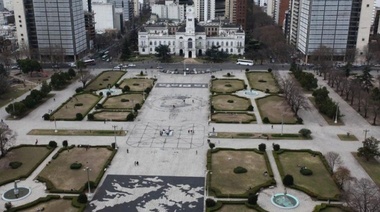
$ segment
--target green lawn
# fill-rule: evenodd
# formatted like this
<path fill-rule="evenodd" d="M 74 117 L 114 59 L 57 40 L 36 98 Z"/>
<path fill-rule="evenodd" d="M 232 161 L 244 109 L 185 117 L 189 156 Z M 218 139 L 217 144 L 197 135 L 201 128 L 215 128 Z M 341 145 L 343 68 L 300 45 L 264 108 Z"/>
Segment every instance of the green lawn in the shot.
<path fill-rule="evenodd" d="M 76 148 L 78 147 L 66 151 L 62 151 L 57 158 L 50 161 L 49 165 L 44 168 L 39 174 L 38 176 L 49 180 L 53 184 L 55 188 L 62 190 L 78 190 L 85 185 L 85 182 L 87 182 L 87 174 L 82 170 L 88 166 L 91 170 L 89 173 L 90 181 L 95 181 L 98 176 L 103 170 L 103 168 L 106 162 L 112 154 L 112 151 L 104 147 L 100 148 L 96 147 L 88 148 Z M 78 169 L 70 169 L 70 165 L 73 163 L 82 163 L 82 168 Z"/>
<path fill-rule="evenodd" d="M 89 93 L 81 93 L 83 94 L 79 94 L 72 97 L 50 116 L 51 121 L 52 120 L 56 119 L 57 120 L 73 120 L 77 117 L 76 116 L 77 113 L 81 113 L 84 117 L 95 105 L 101 98 L 102 97 Z"/>
<path fill-rule="evenodd" d="M 249 123 L 256 122 L 256 118 L 254 114 L 240 113 L 225 113 L 219 112 L 221 113 L 216 113 L 212 114 L 211 119 L 213 122 L 220 123 Z"/>
<path fill-rule="evenodd" d="M 126 72 L 122 71 L 105 71 L 101 73 L 94 79 L 89 83 L 87 85 L 84 90 L 87 91 L 95 91 L 106 88 L 109 86 L 111 87 L 115 85 L 119 80 Z"/>
<path fill-rule="evenodd" d="M 124 79 L 120 84 L 120 88 L 125 88 L 123 87 L 127 85 L 130 87 L 130 91 L 135 92 L 141 92 L 145 90 L 145 89 L 149 87 L 153 87 L 154 80 L 153 79 L 141 78 L 130 78 L 128 79 Z"/>
<path fill-rule="evenodd" d="M 266 72 L 246 72 L 246 76 L 247 78 L 251 89 L 263 91 L 267 91 L 265 90 L 268 89 L 270 93 L 275 93 L 279 92 L 279 88 L 276 81 L 273 76 L 272 73 Z"/>
<path fill-rule="evenodd" d="M 341 141 L 358 141 L 357 137 L 355 135 L 351 134 L 350 135 L 344 134 L 337 134 L 337 135 Z"/>
<path fill-rule="evenodd" d="M 34 167 L 40 162 L 46 158 L 54 149 L 49 149 L 45 146 L 36 145 L 38 146 L 24 146 L 17 148 L 13 149 L 4 157 L 0 158 L 0 185 L 2 185 L 8 181 L 12 179 L 17 180 L 21 175 L 26 175 L 37 167 Z M 9 168 L 9 163 L 14 161 L 18 161 L 22 163 L 20 167 L 16 169 Z"/>
<path fill-rule="evenodd" d="M 64 129 L 59 129 L 56 133 L 54 129 L 33 129 L 27 134 L 30 135 L 45 135 L 64 136 L 114 136 L 115 132 L 114 130 L 90 130 Z M 116 136 L 124 136 L 126 135 L 125 131 L 120 130 L 116 130 Z"/>
<path fill-rule="evenodd" d="M 211 97 L 212 106 L 213 106 L 215 110 L 222 111 L 246 111 L 251 104 L 250 100 L 249 99 L 236 96 L 232 95 L 216 95 Z"/>
<path fill-rule="evenodd" d="M 245 85 L 243 80 L 233 79 L 215 79 L 217 80 L 212 80 L 211 91 L 211 92 L 222 93 L 232 93 L 244 89 L 244 85 Z"/>
<path fill-rule="evenodd" d="M 263 97 L 265 98 L 256 99 L 256 103 L 259 108 L 260 114 L 262 118 L 266 117 L 269 119 L 270 123 L 276 124 L 282 123 L 282 117 L 285 124 L 294 124 L 298 121 L 294 113 L 291 109 L 287 102 L 285 101 L 284 97 L 277 96 L 275 95 L 270 95 L 272 96 Z"/>
<path fill-rule="evenodd" d="M 362 157 L 358 157 L 356 152 L 353 152 L 352 154 L 360 164 L 363 168 L 377 185 L 380 186 L 380 162 L 377 161 L 373 159 L 374 160 L 367 161 Z"/>
<path fill-rule="evenodd" d="M 143 97 L 142 93 L 138 93 L 136 94 L 124 94 L 113 96 L 109 96 L 103 104 L 103 108 L 106 109 L 121 109 L 132 110 L 136 104 L 138 104 L 142 105 L 143 103 Z"/>
<path fill-rule="evenodd" d="M 233 211 L 240 212 L 256 212 L 256 210 L 255 209 L 249 208 L 243 203 L 241 204 L 225 204 L 219 209 L 215 211 L 220 212 L 235 212 Z"/>
<path fill-rule="evenodd" d="M 126 121 L 127 117 L 131 112 L 129 111 L 102 111 L 94 113 L 94 120 L 101 121 L 105 120 L 120 121 Z"/>
<path fill-rule="evenodd" d="M 264 176 L 263 174 L 267 169 L 265 160 L 264 155 L 256 153 L 252 150 L 237 151 L 229 150 L 220 150 L 211 154 L 211 160 L 212 174 L 210 174 L 211 178 L 211 187 L 219 190 L 223 194 L 242 194 L 246 193 L 249 189 L 262 184 L 266 182 L 271 179 L 269 176 Z M 238 166 L 248 169 L 246 173 L 236 174 L 232 171 Z"/>
<path fill-rule="evenodd" d="M 276 165 L 280 167 L 281 165 L 284 172 L 283 175 L 289 174 L 294 177 L 294 184 L 301 187 L 305 188 L 317 195 L 326 198 L 333 198 L 340 194 L 340 191 L 335 183 L 332 178 L 330 174 L 318 156 L 314 156 L 308 152 L 292 152 L 286 151 L 278 155 L 280 163 Z M 300 173 L 300 166 L 305 166 L 313 171 L 313 175 L 309 176 L 305 176 Z"/>

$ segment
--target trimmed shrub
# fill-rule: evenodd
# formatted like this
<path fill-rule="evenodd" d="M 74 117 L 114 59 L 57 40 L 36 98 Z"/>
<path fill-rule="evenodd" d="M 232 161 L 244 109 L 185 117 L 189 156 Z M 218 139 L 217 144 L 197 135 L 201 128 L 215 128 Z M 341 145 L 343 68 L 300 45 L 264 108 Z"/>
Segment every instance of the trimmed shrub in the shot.
<path fill-rule="evenodd" d="M 134 110 L 136 111 L 141 109 L 141 105 L 138 103 L 136 104 L 135 105 Z"/>
<path fill-rule="evenodd" d="M 247 109 L 247 111 L 253 111 L 254 109 L 252 105 L 249 105 Z"/>
<path fill-rule="evenodd" d="M 211 149 L 215 148 L 215 144 L 210 142 L 209 145 L 210 149 Z"/>
<path fill-rule="evenodd" d="M 68 71 L 69 76 L 71 77 L 75 77 L 76 75 L 76 73 L 74 69 L 72 68 L 71 67 Z"/>
<path fill-rule="evenodd" d="M 57 143 L 54 141 L 49 141 L 49 142 L 48 146 L 52 148 L 56 148 L 57 147 Z"/>
<path fill-rule="evenodd" d="M 262 79 L 258 80 L 258 82 L 265 83 L 268 81 L 264 80 L 260 80 Z"/>
<path fill-rule="evenodd" d="M 268 68 L 268 72 L 271 73 L 272 71 L 272 69 L 270 68 Z"/>
<path fill-rule="evenodd" d="M 247 169 L 243 167 L 239 166 L 235 168 L 234 168 L 233 172 L 236 174 L 246 173 L 247 171 Z"/>
<path fill-rule="evenodd" d="M 303 124 L 303 119 L 299 117 L 297 117 L 297 124 Z"/>
<path fill-rule="evenodd" d="M 6 202 L 4 206 L 6 208 L 4 209 L 10 210 L 12 207 L 12 203 L 10 202 Z"/>
<path fill-rule="evenodd" d="M 78 93 L 82 92 L 84 90 L 83 87 L 79 87 L 77 88 L 76 88 L 75 92 Z"/>
<path fill-rule="evenodd" d="M 141 70 L 139 75 L 141 76 L 144 76 L 143 70 L 142 72 Z"/>
<path fill-rule="evenodd" d="M 95 109 L 99 109 L 103 108 L 103 105 L 101 104 L 97 104 L 95 107 Z"/>
<path fill-rule="evenodd" d="M 247 68 L 244 70 L 247 72 L 249 72 L 249 69 Z"/>
<path fill-rule="evenodd" d="M 103 96 L 103 92 L 99 92 L 99 95 L 102 96 Z"/>
<path fill-rule="evenodd" d="M 83 106 L 83 103 L 76 103 L 75 105 L 76 107 L 79 106 L 77 107 Z"/>
<path fill-rule="evenodd" d="M 129 100 L 127 99 L 121 99 L 121 102 L 129 102 Z"/>
<path fill-rule="evenodd" d="M 232 76 L 231 75 L 228 71 L 227 76 L 228 77 Z"/>
<path fill-rule="evenodd" d="M 106 94 L 108 95 L 106 96 L 110 96 L 111 94 L 112 93 L 108 91 Z"/>
<path fill-rule="evenodd" d="M 280 149 L 280 145 L 278 144 L 273 144 L 273 150 L 275 151 L 279 151 Z"/>
<path fill-rule="evenodd" d="M 143 91 L 147 94 L 149 94 L 151 92 L 152 88 L 150 87 L 148 87 Z"/>
<path fill-rule="evenodd" d="M 228 103 L 234 103 L 234 101 L 232 100 L 227 100 Z"/>
<path fill-rule="evenodd" d="M 213 79 L 215 79 L 215 76 L 213 75 L 210 77 Z"/>
<path fill-rule="evenodd" d="M 16 169 L 20 167 L 22 164 L 22 162 L 17 161 L 13 161 L 9 163 L 9 165 L 12 169 Z"/>
<path fill-rule="evenodd" d="M 115 86 L 115 88 L 120 88 L 120 84 L 116 83 Z"/>
<path fill-rule="evenodd" d="M 82 120 L 83 119 L 83 115 L 81 113 L 77 113 L 76 116 L 76 120 Z"/>
<path fill-rule="evenodd" d="M 270 122 L 268 118 L 269 117 L 264 117 L 262 121 L 264 122 L 262 123 L 269 124 Z"/>
<path fill-rule="evenodd" d="M 225 84 L 225 87 L 232 87 L 232 85 L 230 84 Z"/>
<path fill-rule="evenodd" d="M 87 203 L 88 200 L 86 194 L 85 193 L 81 193 L 78 197 L 77 199 L 78 203 L 82 203 L 83 204 Z"/>
<path fill-rule="evenodd" d="M 70 165 L 70 169 L 75 169 L 73 170 L 80 169 L 82 167 L 82 163 L 73 163 Z"/>
<path fill-rule="evenodd" d="M 125 85 L 122 90 L 123 93 L 128 92 L 130 91 L 130 87 L 127 85 Z"/>
<path fill-rule="evenodd" d="M 270 93 L 270 91 L 271 90 L 267 89 L 266 88 L 265 93 Z"/>
<path fill-rule="evenodd" d="M 313 174 L 312 170 L 309 169 L 305 167 L 302 167 L 300 170 L 300 172 L 302 175 L 309 176 Z"/>
<path fill-rule="evenodd" d="M 287 174 L 287 175 L 284 176 L 283 180 L 283 184 L 286 186 L 290 186 L 294 184 L 294 179 L 292 175 Z"/>
<path fill-rule="evenodd" d="M 215 200 L 210 198 L 207 198 L 206 201 L 206 206 L 207 208 L 214 207 L 216 204 Z"/>
<path fill-rule="evenodd" d="M 111 147 L 114 149 L 116 149 L 116 145 L 114 141 L 112 144 L 111 142 Z"/>
<path fill-rule="evenodd" d="M 66 140 L 62 141 L 62 145 L 63 147 L 67 147 L 68 146 L 68 142 L 69 141 Z"/>
<path fill-rule="evenodd" d="M 88 114 L 87 116 L 88 120 L 92 121 L 93 120 L 95 119 L 94 114 L 90 113 L 92 114 Z"/>
<path fill-rule="evenodd" d="M 126 118 L 126 121 L 134 121 L 135 116 L 131 113 L 129 113 Z"/>
<path fill-rule="evenodd" d="M 108 80 L 110 79 L 107 78 L 103 79 L 103 81 L 110 81 Z"/>
<path fill-rule="evenodd" d="M 41 117 L 45 120 L 50 120 L 50 114 L 46 113 Z"/>
<path fill-rule="evenodd" d="M 311 136 L 311 131 L 309 129 L 303 128 L 298 132 L 302 135 L 300 136 L 302 136 L 306 138 L 310 138 Z"/>
<path fill-rule="evenodd" d="M 256 205 L 258 200 L 258 195 L 253 193 L 250 193 L 248 197 L 248 203 L 251 205 Z"/>
<path fill-rule="evenodd" d="M 258 149 L 263 152 L 266 150 L 266 144 L 262 143 L 258 145 Z"/>

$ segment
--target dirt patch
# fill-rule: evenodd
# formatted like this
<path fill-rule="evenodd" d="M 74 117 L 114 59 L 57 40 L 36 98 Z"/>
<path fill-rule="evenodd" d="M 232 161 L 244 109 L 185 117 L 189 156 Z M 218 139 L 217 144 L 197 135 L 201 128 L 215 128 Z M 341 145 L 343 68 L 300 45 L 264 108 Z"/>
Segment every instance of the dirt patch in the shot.
<path fill-rule="evenodd" d="M 73 148 L 68 151 L 64 151 L 59 154 L 58 158 L 51 160 L 47 166 L 43 169 L 39 175 L 40 176 L 50 180 L 57 189 L 68 190 L 79 190 L 87 181 L 87 174 L 82 169 L 88 166 L 91 170 L 89 173 L 90 177 L 90 181 L 95 181 L 97 177 L 101 172 L 105 163 L 113 152 L 105 148 Z M 72 163 L 82 163 L 83 168 L 75 170 L 69 168 Z"/>
<path fill-rule="evenodd" d="M 130 112 L 128 111 L 117 111 L 119 112 L 113 111 L 101 111 L 103 112 L 95 113 L 94 116 L 95 120 L 105 120 L 122 121 L 126 121 L 126 119 Z"/>
<path fill-rule="evenodd" d="M 232 93 L 244 89 L 244 83 L 242 80 L 224 79 L 216 79 L 218 80 L 213 80 L 212 83 L 211 92 L 224 93 Z"/>
<path fill-rule="evenodd" d="M 291 123 L 293 124 L 297 122 L 297 119 L 294 113 L 291 109 L 288 104 L 283 97 L 277 96 L 267 96 L 267 97 L 256 100 L 256 102 L 259 108 L 260 112 L 262 118 L 267 117 L 270 121 L 272 123 L 280 123 L 282 122 L 282 118 L 283 116 L 284 123 Z"/>
<path fill-rule="evenodd" d="M 103 108 L 108 109 L 125 109 L 132 110 L 136 104 L 138 104 L 142 105 L 143 103 L 143 95 L 141 94 L 121 94 L 123 95 L 114 96 L 110 96 L 103 104 Z"/>
<path fill-rule="evenodd" d="M 261 91 L 265 91 L 268 89 L 270 93 L 278 93 L 279 91 L 279 87 L 278 89 L 277 83 L 272 74 L 273 73 L 265 72 L 247 72 L 246 75 L 250 85 L 251 89 L 259 90 Z"/>
<path fill-rule="evenodd" d="M 135 92 L 141 92 L 145 90 L 146 88 L 151 87 L 152 87 L 154 82 L 153 79 L 147 79 L 141 78 L 137 79 L 132 78 L 128 79 L 124 79 L 120 85 L 121 90 L 124 86 L 128 85 L 130 87 L 130 91 Z"/>
<path fill-rule="evenodd" d="M 212 121 L 216 122 L 227 123 L 251 123 L 256 121 L 254 114 L 233 113 L 232 113 L 217 113 L 212 115 Z"/>
<path fill-rule="evenodd" d="M 57 119 L 75 119 L 77 113 L 81 113 L 84 117 L 88 112 L 100 99 L 100 97 L 93 94 L 85 93 L 84 94 L 80 94 L 73 97 L 61 107 L 58 111 L 54 112 L 51 116 Z"/>
<path fill-rule="evenodd" d="M 245 98 L 239 97 L 232 95 L 216 95 L 218 96 L 213 96 L 211 100 L 212 102 L 212 104 L 215 110 L 222 111 L 246 111 L 251 104 L 250 100 Z"/>

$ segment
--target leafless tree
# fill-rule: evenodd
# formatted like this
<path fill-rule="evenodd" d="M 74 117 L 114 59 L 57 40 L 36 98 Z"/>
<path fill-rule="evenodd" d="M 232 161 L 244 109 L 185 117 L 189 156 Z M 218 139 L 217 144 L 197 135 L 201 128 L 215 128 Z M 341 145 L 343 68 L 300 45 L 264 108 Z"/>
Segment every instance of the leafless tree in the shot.
<path fill-rule="evenodd" d="M 318 68 L 320 73 L 323 74 L 324 78 L 325 81 L 329 70 L 333 67 L 333 57 L 334 53 L 332 49 L 328 47 L 324 46 L 320 46 L 319 48 L 315 50 L 311 56 L 311 60 Z"/>
<path fill-rule="evenodd" d="M 334 181 L 338 184 L 339 188 L 342 189 L 347 186 L 347 185 L 353 178 L 350 171 L 347 167 L 341 166 L 340 165 L 334 173 L 333 176 Z"/>
<path fill-rule="evenodd" d="M 331 171 L 334 171 L 334 169 L 336 165 L 340 165 L 342 162 L 342 160 L 340 156 L 337 152 L 327 152 L 327 155 L 326 153 L 325 157 L 331 169 Z"/>
<path fill-rule="evenodd" d="M 297 117 L 298 115 L 298 111 L 301 109 L 308 110 L 309 108 L 308 100 L 307 99 L 304 95 L 302 91 L 302 88 L 298 85 L 297 84 L 294 88 L 292 93 L 291 94 L 292 109 L 296 115 Z"/>
<path fill-rule="evenodd" d="M 79 80 L 81 83 L 82 81 L 83 87 L 84 88 L 87 83 L 87 82 L 91 81 L 94 77 L 93 75 L 88 72 L 84 72 L 86 73 L 82 74 Z"/>
<path fill-rule="evenodd" d="M 9 148 L 13 145 L 16 138 L 17 134 L 10 129 L 9 128 L 5 123 L 1 123 L 0 126 L 0 158 L 4 157 L 7 153 Z"/>
<path fill-rule="evenodd" d="M 358 53 L 358 52 L 356 48 L 349 48 L 351 49 L 347 49 L 346 52 L 345 57 L 345 61 L 348 63 L 346 64 L 350 64 L 354 63 L 356 56 Z"/>
<path fill-rule="evenodd" d="M 375 53 L 374 55 L 374 49 L 370 46 L 372 45 L 366 45 L 363 49 L 363 54 L 365 59 L 366 65 L 371 65 L 372 60 L 373 62 L 374 57 Z"/>
<path fill-rule="evenodd" d="M 343 196 L 346 203 L 350 209 L 356 212 L 376 212 L 380 211 L 380 190 L 378 186 L 369 179 L 362 178 L 358 180 L 356 179 L 354 180 L 352 185 L 350 185 L 349 189 L 345 192 Z"/>
<path fill-rule="evenodd" d="M 9 77 L 5 75 L 1 74 L 0 75 L 0 96 L 4 94 L 9 91 L 10 86 Z"/>
<path fill-rule="evenodd" d="M 370 93 L 364 92 L 362 92 L 362 96 L 361 101 L 363 103 L 362 106 L 363 106 L 364 118 L 367 118 L 370 105 L 371 97 Z"/>

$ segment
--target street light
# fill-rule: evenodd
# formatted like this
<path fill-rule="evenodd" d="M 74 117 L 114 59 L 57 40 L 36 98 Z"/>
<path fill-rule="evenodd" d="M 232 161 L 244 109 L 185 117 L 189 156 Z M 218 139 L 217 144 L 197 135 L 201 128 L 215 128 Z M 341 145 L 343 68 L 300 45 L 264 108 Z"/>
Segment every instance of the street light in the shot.
<path fill-rule="evenodd" d="M 283 135 L 283 123 L 284 125 L 283 112 L 281 118 L 282 118 L 281 127 L 281 135 Z"/>
<path fill-rule="evenodd" d="M 88 187 L 88 199 L 91 199 L 91 194 L 90 179 L 89 173 L 91 170 L 88 166 L 83 170 L 87 172 L 87 177 L 88 183 L 87 181 Z"/>
<path fill-rule="evenodd" d="M 338 108 L 339 103 L 337 103 L 336 108 L 336 112 L 335 119 L 334 123 L 337 124 L 338 122 L 338 114 L 339 106 Z"/>
<path fill-rule="evenodd" d="M 117 145 L 116 134 L 116 130 L 117 126 L 116 125 L 112 125 L 112 126 L 114 130 L 114 135 L 115 145 L 115 149 L 119 148 L 118 147 Z"/>
<path fill-rule="evenodd" d="M 365 134 L 365 137 L 364 141 L 365 141 L 367 137 L 367 133 L 370 131 L 367 129 L 365 130 L 363 130 Z"/>
<path fill-rule="evenodd" d="M 55 131 L 53 132 L 57 133 L 58 132 L 57 128 L 56 119 L 54 116 L 54 119 Z"/>

